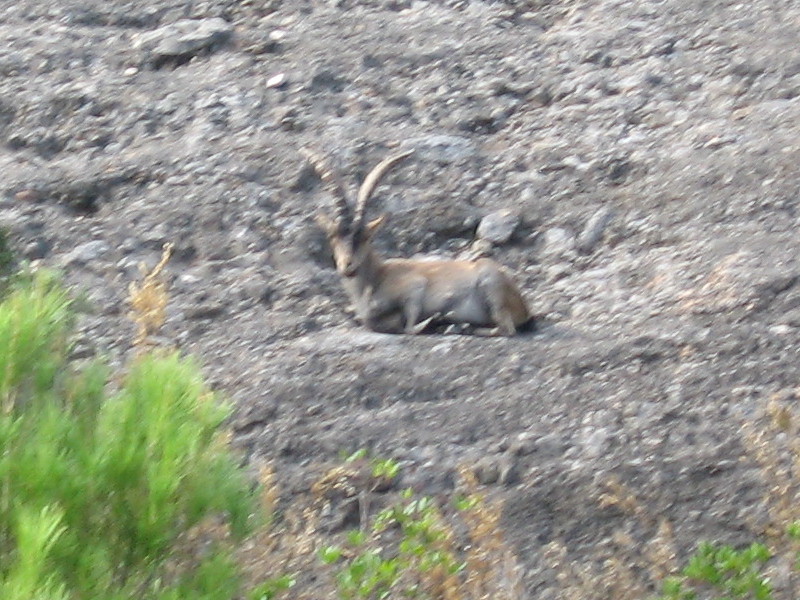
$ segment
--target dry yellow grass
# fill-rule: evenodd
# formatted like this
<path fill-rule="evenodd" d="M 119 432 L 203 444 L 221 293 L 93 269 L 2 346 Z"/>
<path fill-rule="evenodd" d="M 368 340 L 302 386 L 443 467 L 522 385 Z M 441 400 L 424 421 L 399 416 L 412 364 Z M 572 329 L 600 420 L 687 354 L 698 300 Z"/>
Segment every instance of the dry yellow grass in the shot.
<path fill-rule="evenodd" d="M 544 555 L 554 572 L 560 588 L 560 598 L 567 600 L 641 600 L 650 596 L 664 578 L 677 571 L 676 546 L 671 524 L 665 519 L 656 517 L 636 496 L 630 488 L 614 477 L 605 482 L 605 491 L 599 495 L 598 502 L 601 508 L 614 507 L 638 524 L 645 538 L 636 539 L 622 527 L 612 534 L 611 545 L 599 550 L 593 561 L 575 562 L 569 555 L 569 548 L 561 541 L 551 542 L 545 549 Z"/>
<path fill-rule="evenodd" d="M 342 543 L 346 532 L 331 534 L 322 524 L 322 515 L 342 507 L 341 501 L 358 501 L 360 528 L 367 536 L 365 547 L 390 549 L 398 542 L 398 529 L 376 531 L 371 528 L 372 519 L 383 508 L 398 501 L 397 492 L 376 493 L 376 478 L 370 473 L 368 461 L 355 461 L 325 469 L 305 494 L 294 495 L 282 518 L 270 529 L 255 536 L 242 545 L 237 555 L 247 574 L 248 581 L 254 582 L 285 573 L 296 573 L 301 581 L 291 594 L 292 598 L 333 598 L 337 596 L 333 569 L 326 568 L 319 562 L 318 553 L 322 547 Z M 452 557 L 453 562 L 464 563 L 464 570 L 453 573 L 441 566 L 426 569 L 412 561 L 389 599 L 404 598 L 402 590 L 416 588 L 422 597 L 437 600 L 518 600 L 524 597 L 522 586 L 522 569 L 512 549 L 505 541 L 500 521 L 502 505 L 487 500 L 469 469 L 462 469 L 460 489 L 469 508 L 458 512 L 435 506 L 433 514 L 434 527 L 441 535 L 431 542 L 428 551 Z M 273 485 L 262 484 L 264 490 L 272 488 L 269 503 L 278 503 L 274 472 L 268 479 Z M 344 558 L 352 558 L 359 550 L 344 547 Z"/>
<path fill-rule="evenodd" d="M 168 298 L 167 284 L 163 277 L 163 271 L 171 256 L 173 246 L 170 242 L 163 246 L 162 255 L 158 263 L 149 272 L 144 264 L 139 266 L 143 277 L 141 283 L 131 282 L 129 286 L 129 300 L 132 308 L 131 318 L 137 326 L 137 331 L 134 341 L 135 346 L 148 346 L 153 335 L 159 332 L 165 321 Z"/>
<path fill-rule="evenodd" d="M 767 572 L 773 580 L 782 582 L 782 591 L 774 597 L 782 599 L 784 592 L 792 596 L 794 590 L 800 589 L 800 574 L 796 568 L 797 558 L 800 554 L 800 540 L 788 534 L 789 527 L 800 522 L 800 415 L 795 407 L 800 399 L 800 389 L 788 389 L 771 395 L 765 405 L 763 418 L 745 427 L 745 446 L 760 469 L 767 487 L 764 500 L 770 519 L 761 532 L 756 529 L 755 534 L 765 536 L 775 559 Z"/>
<path fill-rule="evenodd" d="M 668 576 L 677 574 L 689 557 L 678 557 L 677 545 L 671 522 L 655 515 L 624 483 L 610 478 L 598 498 L 601 507 L 615 507 L 639 525 L 639 539 L 635 539 L 623 528 L 614 532 L 610 547 L 599 551 L 592 561 L 577 563 L 571 559 L 568 547 L 561 541 L 552 542 L 545 549 L 544 555 L 554 572 L 560 588 L 560 598 L 567 600 L 639 600 L 650 596 Z M 764 501 L 769 513 L 769 523 L 753 528 L 753 542 L 767 538 L 775 560 L 768 566 L 766 575 L 783 582 L 781 588 L 775 590 L 775 599 L 794 598 L 793 590 L 800 589 L 800 577 L 793 566 L 800 550 L 800 541 L 787 534 L 787 527 L 800 521 L 800 416 L 795 407 L 800 399 L 800 389 L 790 389 L 772 395 L 765 404 L 762 417 L 743 426 L 745 448 L 760 470 L 766 486 Z"/>
<path fill-rule="evenodd" d="M 497 502 L 491 504 L 480 490 L 475 474 L 463 466 L 460 470 L 461 483 L 466 493 L 466 499 L 472 508 L 461 512 L 467 527 L 470 542 L 465 551 L 466 557 L 465 578 L 461 598 L 479 599 L 516 600 L 524 597 L 522 578 L 523 570 L 513 550 L 505 539 L 501 525 L 502 505 Z"/>

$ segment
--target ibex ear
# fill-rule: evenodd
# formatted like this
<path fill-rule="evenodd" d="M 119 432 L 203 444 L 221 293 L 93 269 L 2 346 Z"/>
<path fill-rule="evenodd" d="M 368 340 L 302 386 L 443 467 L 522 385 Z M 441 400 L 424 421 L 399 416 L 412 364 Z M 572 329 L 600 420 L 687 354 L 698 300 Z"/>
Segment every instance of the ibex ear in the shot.
<path fill-rule="evenodd" d="M 336 233 L 337 229 L 336 222 L 324 213 L 321 212 L 316 214 L 314 218 L 317 223 L 323 230 L 328 236 L 332 236 Z"/>
<path fill-rule="evenodd" d="M 366 226 L 366 233 L 369 238 L 373 237 L 374 235 L 384 222 L 386 218 L 386 215 L 382 215 L 369 222 Z"/>

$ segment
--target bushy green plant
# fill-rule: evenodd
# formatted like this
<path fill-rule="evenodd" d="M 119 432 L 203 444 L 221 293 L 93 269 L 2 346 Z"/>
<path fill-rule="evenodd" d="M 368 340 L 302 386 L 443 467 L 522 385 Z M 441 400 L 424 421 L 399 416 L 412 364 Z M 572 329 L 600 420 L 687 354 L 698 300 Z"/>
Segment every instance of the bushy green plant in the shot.
<path fill-rule="evenodd" d="M 225 540 L 217 540 L 192 560 L 181 560 L 176 544 L 190 529 L 215 516 L 226 515 L 232 535 L 239 538 L 247 532 L 255 505 L 249 486 L 226 447 L 220 426 L 230 413 L 205 386 L 197 365 L 175 353 L 140 355 L 123 378 L 112 380 L 107 369 L 96 363 L 75 371 L 67 361 L 71 317 L 69 300 L 52 276 L 40 274 L 18 284 L 0 304 L 0 599 L 22 600 L 227 599 L 237 596 L 237 574 Z"/>

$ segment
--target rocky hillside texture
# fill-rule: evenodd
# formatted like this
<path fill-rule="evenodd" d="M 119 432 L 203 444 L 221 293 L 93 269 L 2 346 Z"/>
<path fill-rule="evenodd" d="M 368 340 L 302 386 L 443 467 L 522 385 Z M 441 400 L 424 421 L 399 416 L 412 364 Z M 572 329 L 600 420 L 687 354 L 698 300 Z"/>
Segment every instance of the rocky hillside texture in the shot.
<path fill-rule="evenodd" d="M 314 466 L 361 447 L 402 462 L 405 484 L 432 495 L 451 492 L 457 465 L 470 464 L 503 502 L 506 534 L 524 569 L 524 585 L 531 598 L 559 597 L 547 544 L 564 543 L 567 562 L 582 565 L 617 552 L 622 531 L 641 557 L 650 545 L 647 524 L 619 506 L 597 502 L 612 480 L 622 482 L 652 514 L 669 518 L 681 553 L 703 538 L 743 543 L 767 525 L 766 484 L 742 430 L 772 397 L 797 404 L 800 369 L 800 7 L 796 0 L 535 0 L 512 2 L 481 0 L 148 0 L 2 0 L 0 6 L 0 221 L 21 258 L 63 268 L 68 282 L 87 295 L 75 357 L 126 357 L 134 336 L 125 296 L 141 262 L 154 265 L 167 241 L 176 248 L 169 266 L 171 298 L 163 342 L 198 356 L 214 385 L 236 401 L 235 438 L 250 460 L 273 460 L 289 494 L 307 491 Z M 540 323 L 538 333 L 508 339 L 458 335 L 389 336 L 367 332 L 353 320 L 313 213 L 330 205 L 330 197 L 298 152 L 305 145 L 327 155 L 353 184 L 392 149 L 415 148 L 413 157 L 386 179 L 373 208 L 390 216 L 377 242 L 386 254 L 434 253 L 452 257 L 479 245 L 513 271 Z M 791 597 L 791 578 L 779 569 L 775 588 Z"/>

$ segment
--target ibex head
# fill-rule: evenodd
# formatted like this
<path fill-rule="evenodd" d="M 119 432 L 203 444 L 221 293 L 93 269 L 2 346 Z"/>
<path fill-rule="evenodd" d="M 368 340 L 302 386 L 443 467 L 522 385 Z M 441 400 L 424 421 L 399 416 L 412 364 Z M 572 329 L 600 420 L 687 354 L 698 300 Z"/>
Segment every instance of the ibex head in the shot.
<path fill-rule="evenodd" d="M 383 176 L 396 164 L 410 155 L 413 151 L 408 151 L 388 157 L 377 165 L 365 178 L 358 191 L 354 209 L 342 182 L 321 156 L 307 149 L 301 151 L 314 168 L 324 183 L 330 187 L 334 195 L 335 212 L 332 216 L 322 213 L 316 214 L 316 221 L 328 236 L 337 270 L 344 277 L 354 277 L 372 252 L 371 240 L 385 219 L 385 214 L 370 221 L 366 221 L 366 205 Z"/>

